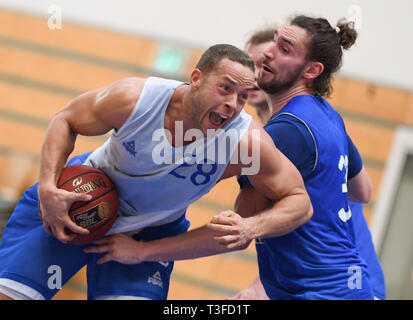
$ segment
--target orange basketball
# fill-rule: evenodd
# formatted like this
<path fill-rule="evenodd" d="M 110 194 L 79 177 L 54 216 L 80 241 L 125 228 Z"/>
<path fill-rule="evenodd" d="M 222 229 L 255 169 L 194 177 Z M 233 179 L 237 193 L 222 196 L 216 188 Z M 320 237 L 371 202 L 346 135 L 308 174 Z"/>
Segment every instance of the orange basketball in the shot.
<path fill-rule="evenodd" d="M 75 245 L 81 245 L 89 243 L 102 238 L 109 230 L 117 218 L 118 212 L 118 199 L 116 190 L 113 184 L 107 175 L 102 170 L 88 166 L 82 165 L 73 165 L 64 168 L 58 181 L 57 187 L 71 192 L 86 193 L 92 195 L 92 200 L 73 203 L 69 211 L 70 218 L 78 225 L 91 231 L 88 235 L 79 235 L 73 240 L 67 243 Z"/>

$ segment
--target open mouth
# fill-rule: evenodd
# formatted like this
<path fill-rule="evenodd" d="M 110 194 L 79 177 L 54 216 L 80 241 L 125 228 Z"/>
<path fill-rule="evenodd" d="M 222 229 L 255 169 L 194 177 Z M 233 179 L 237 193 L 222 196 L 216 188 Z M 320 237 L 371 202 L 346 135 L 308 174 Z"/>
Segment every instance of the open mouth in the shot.
<path fill-rule="evenodd" d="M 273 73 L 273 72 L 270 68 L 263 64 L 262 68 L 265 72 L 269 73 Z"/>
<path fill-rule="evenodd" d="M 225 115 L 215 112 L 210 112 L 209 117 L 209 119 L 212 125 L 216 128 L 218 128 L 222 126 L 229 117 Z"/>

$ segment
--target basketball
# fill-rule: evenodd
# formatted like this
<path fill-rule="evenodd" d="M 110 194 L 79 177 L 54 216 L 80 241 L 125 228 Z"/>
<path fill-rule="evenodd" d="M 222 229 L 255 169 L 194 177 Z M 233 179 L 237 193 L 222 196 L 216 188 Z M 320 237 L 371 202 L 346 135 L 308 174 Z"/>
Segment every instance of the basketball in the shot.
<path fill-rule="evenodd" d="M 91 231 L 88 235 L 79 235 L 74 239 L 68 243 L 74 245 L 81 245 L 89 243 L 102 238 L 109 230 L 117 218 L 118 204 L 118 199 L 116 190 L 113 184 L 107 175 L 102 170 L 88 166 L 82 165 L 73 165 L 64 168 L 58 181 L 57 187 L 72 192 L 92 194 L 92 200 L 73 203 L 69 211 L 70 218 L 78 225 Z"/>

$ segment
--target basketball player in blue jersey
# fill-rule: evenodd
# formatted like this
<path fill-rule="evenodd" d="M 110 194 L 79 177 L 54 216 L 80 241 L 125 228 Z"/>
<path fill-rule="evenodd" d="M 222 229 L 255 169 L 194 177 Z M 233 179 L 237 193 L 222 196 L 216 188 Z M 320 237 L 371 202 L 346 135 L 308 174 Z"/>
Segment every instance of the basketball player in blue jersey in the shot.
<path fill-rule="evenodd" d="M 299 170 L 305 182 L 311 174 L 314 163 L 316 151 L 316 146 L 312 139 L 311 132 L 297 119 L 293 117 L 285 117 L 280 116 L 277 120 L 271 122 L 272 132 L 276 133 L 271 135 L 274 140 L 275 144 Z M 383 272 L 375 250 L 370 231 L 363 213 L 363 205 L 359 203 L 349 202 L 349 207 L 352 214 L 355 242 L 361 256 L 366 261 L 369 280 L 375 298 L 381 299 L 385 299 L 385 285 Z M 246 46 L 246 50 L 254 62 L 256 67 L 256 73 L 259 71 L 265 58 L 264 52 L 273 45 L 276 29 L 272 28 L 258 31 L 253 34 L 248 41 Z M 265 92 L 258 88 L 249 94 L 248 104 L 253 106 L 262 123 L 265 124 L 270 120 L 272 114 L 267 101 Z M 233 299 L 268 299 L 262 286 L 259 277 L 251 286 L 238 293 Z M 348 180 L 357 175 L 362 168 L 362 163 L 361 158 L 356 148 L 349 137 L 349 167 Z M 295 136 L 298 132 L 301 139 L 295 139 L 295 143 L 290 144 L 291 136 Z M 239 181 L 242 186 L 243 181 L 247 181 L 245 177 L 241 177 Z"/>
<path fill-rule="evenodd" d="M 127 78 L 101 89 L 89 91 L 75 99 L 52 118 L 42 149 L 39 184 L 26 191 L 9 220 L 0 247 L 0 297 L 4 299 L 50 299 L 81 268 L 87 264 L 88 299 L 166 299 L 174 260 L 245 248 L 253 238 L 287 233 L 308 221 L 312 214 L 312 206 L 300 175 L 291 162 L 276 149 L 270 137 L 242 109 L 254 84 L 254 63 L 243 51 L 230 45 L 217 45 L 206 50 L 192 74 L 188 84 L 160 78 Z M 119 198 L 119 216 L 106 238 L 96 242 L 96 246 L 73 246 L 64 243 L 79 235 L 89 233 L 69 220 L 68 211 L 74 201 L 86 201 L 90 199 L 86 194 L 75 194 L 56 188 L 56 182 L 74 146 L 77 135 L 101 135 L 111 130 L 112 134 L 102 147 L 91 153 L 75 157 L 68 164 L 84 164 L 102 169 L 115 184 Z M 258 168 L 250 179 L 260 191 L 273 201 L 274 205 L 251 218 L 243 219 L 230 210 L 222 213 L 227 217 L 236 217 L 235 228 L 255 231 L 227 243 L 231 247 L 219 246 L 206 226 L 187 232 L 189 224 L 185 217 L 186 208 L 209 191 L 219 180 L 237 175 L 254 167 L 254 160 L 258 161 Z M 37 210 L 38 201 L 42 210 L 42 221 Z M 245 161 L 245 154 L 252 155 L 250 163 Z M 173 161 L 158 159 L 169 155 Z"/>
<path fill-rule="evenodd" d="M 264 238 L 256 242 L 260 278 L 248 289 L 240 293 L 236 298 L 249 297 L 264 288 L 269 299 L 373 299 L 372 284 L 362 252 L 358 248 L 355 232 L 359 232 L 354 216 L 363 213 L 352 212 L 348 201 L 367 202 L 371 194 L 371 183 L 362 164 L 359 154 L 347 134 L 342 119 L 323 97 L 330 95 L 332 75 L 340 68 L 343 48 L 348 50 L 355 41 L 358 33 L 342 19 L 334 29 L 327 20 L 303 16 L 297 16 L 275 34 L 273 42 L 265 49 L 258 79 L 259 87 L 265 91 L 273 114 L 265 127 L 281 151 L 300 169 L 315 212 L 310 221 L 288 234 L 280 237 Z M 236 211 L 244 217 L 265 207 L 271 203 L 259 194 L 249 177 L 243 176 L 239 181 L 244 185 L 237 200 Z M 210 227 L 221 233 L 222 238 L 226 235 L 224 218 L 215 217 Z"/>

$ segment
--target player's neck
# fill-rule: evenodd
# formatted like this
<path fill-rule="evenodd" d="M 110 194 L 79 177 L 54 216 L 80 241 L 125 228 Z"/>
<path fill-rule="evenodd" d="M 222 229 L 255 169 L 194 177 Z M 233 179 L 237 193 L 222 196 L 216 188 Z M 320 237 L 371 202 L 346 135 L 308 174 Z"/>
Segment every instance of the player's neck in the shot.
<path fill-rule="evenodd" d="M 175 138 L 177 122 L 179 122 L 180 129 L 184 132 L 193 127 L 192 118 L 192 111 L 190 99 L 188 92 L 189 92 L 189 86 L 183 85 L 177 88 L 172 96 L 165 113 L 164 128 L 170 132 L 172 136 L 172 141 L 169 141 L 173 147 L 180 147 L 183 145 L 175 145 Z"/>
<path fill-rule="evenodd" d="M 306 85 L 302 84 L 297 84 L 288 89 L 289 90 L 282 91 L 276 94 L 270 95 L 269 96 L 269 102 L 272 108 L 272 115 L 276 114 L 278 112 L 293 98 L 297 96 L 304 95 L 309 95 L 313 94 L 312 90 L 309 89 Z"/>

